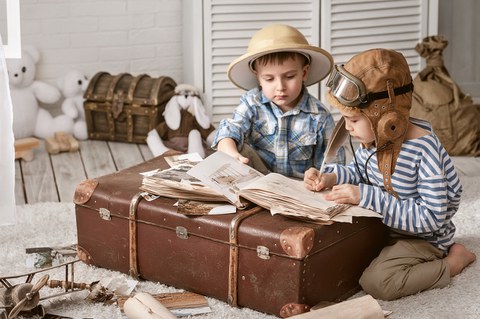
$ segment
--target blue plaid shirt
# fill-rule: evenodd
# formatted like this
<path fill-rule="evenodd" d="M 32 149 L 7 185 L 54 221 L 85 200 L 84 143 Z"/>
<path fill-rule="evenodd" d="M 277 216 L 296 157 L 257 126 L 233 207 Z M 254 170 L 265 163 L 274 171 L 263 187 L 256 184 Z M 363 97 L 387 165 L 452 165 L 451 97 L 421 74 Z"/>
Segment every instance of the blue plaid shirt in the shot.
<path fill-rule="evenodd" d="M 243 143 L 248 143 L 260 156 L 270 171 L 279 173 L 289 177 L 303 178 L 304 172 L 312 166 L 320 168 L 324 153 L 335 124 L 332 116 L 321 102 L 309 94 L 304 86 L 302 98 L 295 108 L 285 113 L 265 96 L 262 91 L 257 88 L 251 90 L 243 94 L 240 100 L 240 104 L 235 110 L 231 119 L 222 119 L 219 125 L 212 148 L 216 149 L 218 142 L 224 138 L 231 138 L 236 141 L 238 150 L 242 149 Z M 345 163 L 345 153 L 342 147 L 337 154 L 337 163 Z"/>

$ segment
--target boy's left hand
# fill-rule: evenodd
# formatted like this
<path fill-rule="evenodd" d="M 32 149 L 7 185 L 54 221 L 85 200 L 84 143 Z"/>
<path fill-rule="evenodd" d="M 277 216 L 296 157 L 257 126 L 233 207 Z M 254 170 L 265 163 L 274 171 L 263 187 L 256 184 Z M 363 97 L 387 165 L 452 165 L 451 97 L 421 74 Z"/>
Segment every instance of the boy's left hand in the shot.
<path fill-rule="evenodd" d="M 331 192 L 325 195 L 324 197 L 326 200 L 333 201 L 338 204 L 351 204 L 358 205 L 360 202 L 360 190 L 358 185 L 346 184 L 337 185 L 333 186 Z"/>

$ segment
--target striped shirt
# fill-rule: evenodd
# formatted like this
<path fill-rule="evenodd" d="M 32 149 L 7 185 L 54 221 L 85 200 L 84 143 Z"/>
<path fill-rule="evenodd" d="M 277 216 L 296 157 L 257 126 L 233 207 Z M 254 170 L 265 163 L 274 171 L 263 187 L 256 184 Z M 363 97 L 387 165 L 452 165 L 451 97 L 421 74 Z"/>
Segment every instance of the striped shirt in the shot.
<path fill-rule="evenodd" d="M 372 185 L 362 184 L 353 162 L 347 166 L 329 165 L 326 171 L 336 173 L 338 184 L 350 183 L 360 185 L 361 200 L 359 206 L 374 210 L 382 215 L 384 224 L 392 228 L 424 239 L 436 247 L 446 252 L 453 243 L 455 228 L 452 218 L 458 209 L 462 192 L 462 186 L 451 159 L 437 137 L 433 133 L 430 125 L 426 122 L 411 118 L 411 122 L 427 130 L 430 134 L 414 139 L 404 141 L 391 180 L 393 188 L 398 194 L 398 199 L 387 192 L 384 188 L 381 173 L 378 169 L 376 155 L 372 156 L 368 163 L 367 172 Z M 355 153 L 358 161 L 360 171 L 365 179 L 365 161 L 375 151 L 375 147 L 367 148 L 360 147 Z"/>
<path fill-rule="evenodd" d="M 235 140 L 239 150 L 243 147 L 243 143 L 248 143 L 260 156 L 270 171 L 279 173 L 289 177 L 303 178 L 304 172 L 312 166 L 320 167 L 327 144 L 335 124 L 332 116 L 319 100 L 309 94 L 304 86 L 302 97 L 296 107 L 285 113 L 265 96 L 262 91 L 257 88 L 251 90 L 243 94 L 240 100 L 240 105 L 235 109 L 232 118 L 224 119 L 220 122 L 212 148 L 216 149 L 218 142 L 224 138 L 231 138 Z M 337 154 L 337 163 L 345 163 L 345 153 L 342 147 Z"/>

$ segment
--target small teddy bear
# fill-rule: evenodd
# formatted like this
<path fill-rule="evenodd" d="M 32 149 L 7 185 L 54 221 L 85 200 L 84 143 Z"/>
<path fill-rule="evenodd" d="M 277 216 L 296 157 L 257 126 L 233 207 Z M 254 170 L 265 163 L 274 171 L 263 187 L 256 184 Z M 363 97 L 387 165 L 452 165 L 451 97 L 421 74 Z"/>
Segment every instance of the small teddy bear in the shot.
<path fill-rule="evenodd" d="M 215 135 L 215 129 L 211 123 L 204 106 L 201 100 L 199 91 L 194 87 L 188 84 L 178 84 L 175 89 L 175 94 L 169 101 L 166 106 L 163 114 L 165 121 L 158 124 L 156 128 L 148 133 L 147 139 L 147 143 L 154 156 L 160 155 L 171 149 L 183 152 L 192 153 L 198 153 L 201 157 L 205 157 L 205 148 L 204 143 L 210 146 Z"/>
<path fill-rule="evenodd" d="M 88 86 L 88 77 L 82 72 L 78 70 L 71 70 L 58 80 L 57 85 L 64 97 L 61 108 L 64 113 L 72 119 L 74 123 L 73 130 L 73 134 L 76 139 L 82 140 L 86 140 L 88 136 L 85 114 L 83 103 L 83 96 Z"/>
<path fill-rule="evenodd" d="M 53 117 L 46 109 L 39 107 L 39 102 L 47 104 L 54 104 L 60 100 L 61 94 L 55 86 L 36 80 L 36 66 L 40 58 L 40 52 L 34 47 L 24 47 L 21 59 L 9 59 L 7 62 L 7 68 L 9 79 L 10 92 L 13 108 L 13 128 L 15 140 L 34 136 L 43 139 L 52 135 L 56 132 L 72 133 L 73 127 L 73 120 L 64 114 Z"/>

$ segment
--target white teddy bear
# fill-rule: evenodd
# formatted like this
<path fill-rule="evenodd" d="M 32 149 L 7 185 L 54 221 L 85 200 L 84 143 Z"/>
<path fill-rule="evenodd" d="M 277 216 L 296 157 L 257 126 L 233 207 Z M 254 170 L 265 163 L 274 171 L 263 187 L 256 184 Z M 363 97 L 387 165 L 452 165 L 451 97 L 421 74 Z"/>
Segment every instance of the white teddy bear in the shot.
<path fill-rule="evenodd" d="M 83 104 L 84 100 L 83 96 L 88 86 L 88 77 L 82 72 L 78 70 L 69 70 L 63 77 L 59 79 L 57 84 L 64 97 L 64 100 L 62 104 L 62 111 L 74 121 L 73 133 L 74 137 L 80 140 L 85 140 L 88 138 L 88 134 L 85 116 L 85 112 Z"/>
<path fill-rule="evenodd" d="M 55 86 L 39 81 L 35 80 L 36 70 L 36 65 L 40 58 L 39 51 L 33 47 L 24 47 L 21 59 L 11 59 L 7 60 L 7 66 L 10 90 L 13 108 L 13 128 L 15 140 L 34 136 L 44 139 L 48 137 L 53 136 L 55 132 L 61 132 L 72 133 L 73 127 L 73 120 L 65 114 L 54 117 L 46 110 L 40 107 L 38 102 L 49 104 L 57 103 L 62 95 Z"/>

